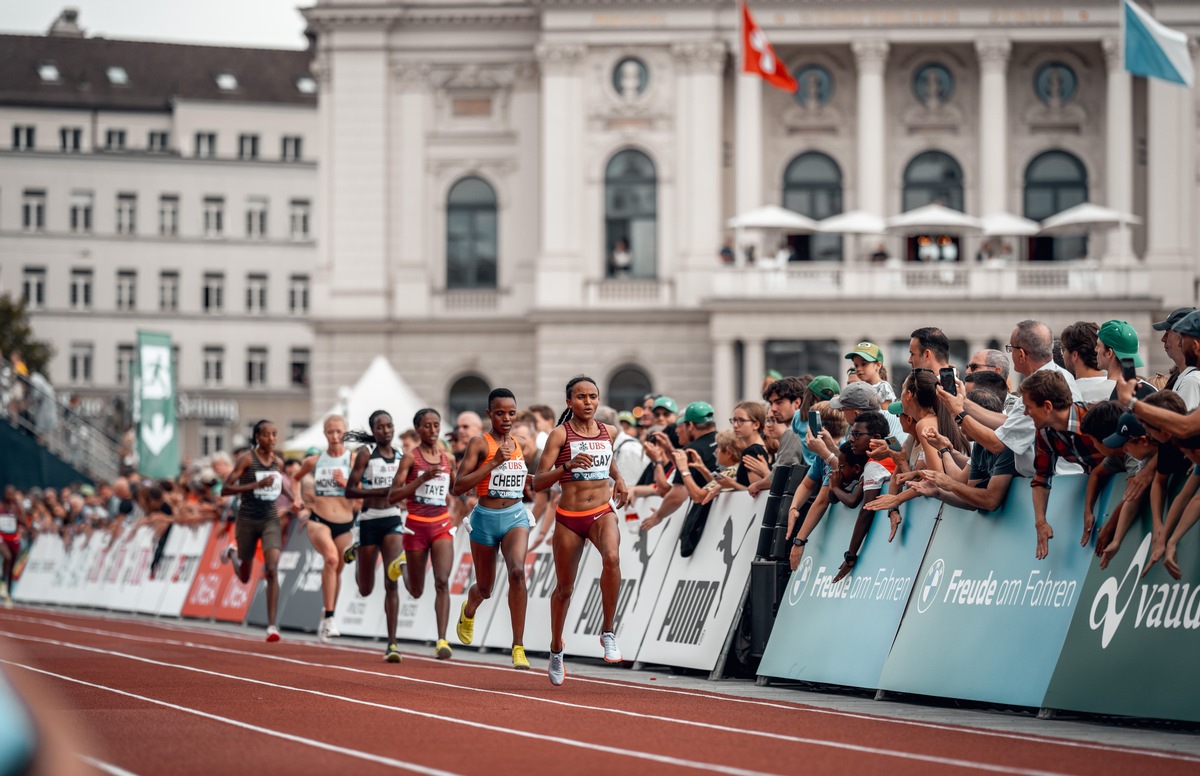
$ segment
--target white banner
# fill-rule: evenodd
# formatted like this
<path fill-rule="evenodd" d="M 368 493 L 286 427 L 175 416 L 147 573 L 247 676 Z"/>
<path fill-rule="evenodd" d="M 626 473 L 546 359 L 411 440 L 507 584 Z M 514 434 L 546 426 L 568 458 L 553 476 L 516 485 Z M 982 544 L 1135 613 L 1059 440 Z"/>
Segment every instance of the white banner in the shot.
<path fill-rule="evenodd" d="M 375 571 L 376 577 L 374 588 L 371 595 L 367 597 L 359 596 L 356 578 L 358 563 L 346 564 L 342 570 L 340 589 L 335 610 L 335 626 L 342 635 L 382 638 L 385 634 L 384 596 L 382 586 L 382 560 L 377 558 Z"/>
<path fill-rule="evenodd" d="M 214 523 L 210 521 L 198 526 L 184 528 L 179 526 L 173 527 L 173 536 L 168 541 L 168 553 L 176 535 L 180 536 L 180 545 L 177 553 L 168 564 L 168 558 L 164 557 L 159 569 L 159 576 L 165 581 L 166 587 L 156 612 L 161 616 L 179 617 L 199 569 Z"/>
<path fill-rule="evenodd" d="M 15 601 L 29 604 L 49 602 L 50 588 L 57 568 L 66 551 L 62 539 L 56 534 L 43 534 L 36 537 L 31 547 L 21 577 L 17 580 L 12 594 Z"/>
<path fill-rule="evenodd" d="M 62 578 L 62 584 L 57 590 L 57 596 L 53 603 L 68 606 L 79 606 L 87 594 L 87 578 L 90 571 L 105 551 L 111 539 L 107 532 L 93 532 L 89 538 L 76 537 L 71 548 L 60 561 L 65 572 Z"/>
<path fill-rule="evenodd" d="M 551 542 L 547 539 L 526 556 L 525 569 L 527 588 L 527 601 L 523 643 L 529 650 L 541 652 L 549 651 L 550 635 L 550 597 L 556 585 L 556 580 Z M 513 641 L 511 614 L 508 599 L 509 590 L 506 567 L 502 556 L 497 552 L 496 566 L 498 578 L 490 601 L 495 603 L 495 614 L 482 641 L 483 646 L 510 651 Z M 562 530 L 560 526 L 553 530 Z"/>
<path fill-rule="evenodd" d="M 122 566 L 119 572 L 119 586 L 107 602 L 109 608 L 120 611 L 133 611 L 141 594 L 142 586 L 149 576 L 150 567 L 157 540 L 153 528 L 145 525 L 136 529 L 126 540 L 127 549 Z"/>

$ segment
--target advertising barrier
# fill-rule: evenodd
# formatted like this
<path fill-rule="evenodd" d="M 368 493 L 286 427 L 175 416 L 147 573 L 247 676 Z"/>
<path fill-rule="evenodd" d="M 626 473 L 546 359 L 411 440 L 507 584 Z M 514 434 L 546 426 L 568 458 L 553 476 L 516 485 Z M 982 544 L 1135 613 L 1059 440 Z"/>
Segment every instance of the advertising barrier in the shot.
<path fill-rule="evenodd" d="M 160 567 L 160 573 L 166 584 L 157 612 L 161 616 L 179 617 L 192 586 L 200 570 L 201 562 L 215 527 L 211 521 L 200 525 L 188 527 L 175 526 L 172 533 L 180 539 L 178 553 L 170 566 L 165 557 Z"/>
<path fill-rule="evenodd" d="M 674 551 L 637 657 L 639 662 L 692 668 L 713 671 L 719 663 L 744 598 L 755 551 L 759 516 L 758 503 L 745 491 L 722 493 L 714 502 L 699 542 L 693 554 L 686 559 Z M 764 504 L 768 494 L 762 493 L 756 498 Z M 681 519 L 685 513 L 682 508 L 672 519 Z"/>
<path fill-rule="evenodd" d="M 248 584 L 241 583 L 234 574 L 232 564 L 222 562 L 221 555 L 234 540 L 232 524 L 217 525 L 210 536 L 201 559 L 199 570 L 181 610 L 181 616 L 193 618 L 209 618 L 230 622 L 243 622 L 251 601 L 252 590 L 261 573 L 261 559 L 255 556 Z"/>
<path fill-rule="evenodd" d="M 345 565 L 341 574 L 340 588 L 335 611 L 334 624 L 342 635 L 378 638 L 385 636 L 384 615 L 384 595 L 382 587 L 382 562 L 377 554 L 375 566 L 376 582 L 371 595 L 366 597 L 359 595 L 356 577 L 359 563 L 350 563 Z"/>
<path fill-rule="evenodd" d="M 283 615 L 302 576 L 308 573 L 311 559 L 306 556 L 311 552 L 318 566 L 316 574 L 317 596 L 316 608 L 307 612 L 307 617 L 300 620 L 302 626 L 297 629 L 314 632 L 322 614 L 320 599 L 320 570 L 323 566 L 323 559 L 313 549 L 301 524 L 296 523 L 291 528 L 278 562 L 277 576 L 279 585 L 279 596 L 277 604 L 277 623 L 282 625 Z M 267 585 L 265 578 L 251 579 L 255 590 L 246 617 L 246 624 L 264 627 L 268 624 L 266 599 Z"/>
<path fill-rule="evenodd" d="M 107 550 L 113 540 L 109 532 L 95 532 L 89 537 L 77 537 L 72 543 L 72 547 L 61 560 L 66 574 L 60 578 L 62 583 L 55 591 L 52 603 L 68 606 L 81 606 L 92 596 L 88 581 L 93 569 L 105 558 Z M 61 540 L 54 537 L 60 544 Z"/>
<path fill-rule="evenodd" d="M 556 586 L 556 577 L 551 543 L 549 539 L 526 555 L 525 570 L 527 590 L 526 618 L 523 641 L 530 650 L 548 651 L 550 640 L 550 598 Z M 491 599 L 485 604 L 493 610 L 482 639 L 477 636 L 478 645 L 507 651 L 512 647 L 511 611 L 508 599 L 509 587 L 505 565 L 502 556 L 497 555 L 497 579 Z M 452 609 L 452 621 L 457 619 L 457 603 Z M 480 633 L 479 628 L 480 620 L 477 612 L 476 619 L 476 634 Z"/>
<path fill-rule="evenodd" d="M 15 584 L 12 595 L 15 602 L 29 604 L 41 604 L 50 602 L 50 590 L 56 570 L 67 552 L 62 539 L 56 535 L 44 535 L 37 537 L 30 549 L 22 574 Z"/>
<path fill-rule="evenodd" d="M 312 545 L 307 535 L 306 526 L 298 523 L 294 528 L 287 549 L 297 551 L 295 571 L 288 574 L 288 583 L 285 587 L 281 578 L 281 598 L 278 619 L 281 628 L 315 633 L 323 616 L 324 606 L 322 587 L 322 577 L 324 570 L 324 558 Z M 281 568 L 284 563 L 281 556 Z"/>
<path fill-rule="evenodd" d="M 172 524 L 166 532 L 162 555 L 156 568 L 150 569 L 131 604 L 131 610 L 142 614 L 157 614 L 163 597 L 169 585 L 169 577 L 175 566 L 184 540 L 184 527 Z M 151 548 L 151 562 L 155 550 L 160 539 L 155 538 Z"/>
<path fill-rule="evenodd" d="M 933 532 L 942 503 L 931 498 L 916 498 L 900 507 L 904 518 L 893 542 L 886 542 L 891 527 L 885 511 L 878 511 L 859 553 L 854 572 L 836 584 L 832 582 L 845 558 L 859 510 L 837 505 L 831 509 L 810 536 L 798 568 L 792 574 L 757 673 L 763 676 L 868 688 L 878 687 L 884 664 L 894 640 Z"/>

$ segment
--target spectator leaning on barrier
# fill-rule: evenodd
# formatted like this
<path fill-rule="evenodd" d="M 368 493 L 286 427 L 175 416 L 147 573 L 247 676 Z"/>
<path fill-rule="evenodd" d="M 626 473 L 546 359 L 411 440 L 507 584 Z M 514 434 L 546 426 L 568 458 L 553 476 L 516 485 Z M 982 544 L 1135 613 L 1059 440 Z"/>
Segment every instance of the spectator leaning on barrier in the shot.
<path fill-rule="evenodd" d="M 1021 394 L 1026 413 L 1033 421 L 1037 431 L 1036 444 L 1035 472 L 1032 483 L 1032 495 L 1037 543 L 1036 558 L 1043 559 L 1048 555 L 1048 542 L 1054 534 L 1046 518 L 1046 510 L 1056 463 L 1060 459 L 1066 459 L 1080 465 L 1088 473 L 1103 460 L 1104 454 L 1082 433 L 1080 424 L 1086 416 L 1088 409 L 1086 404 L 1072 401 L 1070 388 L 1061 372 L 1042 369 L 1029 377 L 1021 385 Z"/>
<path fill-rule="evenodd" d="M 880 401 L 878 392 L 871 386 L 864 382 L 858 382 L 847 386 L 840 395 L 834 396 L 830 401 L 831 408 L 841 410 L 845 415 L 847 423 L 851 425 L 855 423 L 859 412 L 880 411 L 883 407 Z M 888 433 L 883 436 L 894 436 L 902 444 L 909 436 L 895 417 L 889 414 L 882 415 L 889 428 Z M 888 466 L 889 472 L 894 467 Z"/>
<path fill-rule="evenodd" d="M 815 465 L 808 468 L 806 475 L 794 493 L 788 512 L 788 530 L 787 535 L 789 542 L 793 542 L 803 525 L 802 519 L 815 501 L 812 496 L 826 486 L 827 462 L 814 454 Z M 822 438 L 828 435 L 830 443 L 845 436 L 848 426 L 841 410 L 832 409 L 829 402 L 818 402 L 811 407 L 820 414 L 822 425 Z M 803 545 L 793 545 L 791 567 L 794 570 L 799 562 L 801 553 L 798 547 Z M 803 535 L 806 542 L 808 533 Z"/>
<path fill-rule="evenodd" d="M 1165 566 L 1170 574 L 1177 579 L 1182 575 L 1177 560 L 1177 544 L 1200 515 L 1200 500 L 1195 499 L 1200 487 L 1200 436 L 1181 438 L 1174 436 L 1161 425 L 1147 421 L 1141 421 L 1147 433 L 1159 442 L 1155 485 L 1163 485 L 1170 476 L 1188 472 L 1188 476 L 1177 496 L 1172 500 L 1169 511 L 1164 518 L 1160 510 L 1155 512 L 1155 495 L 1151 495 L 1152 541 L 1150 553 L 1142 573 L 1143 578 L 1158 560 L 1165 560 Z M 1182 417 L 1186 414 L 1183 401 L 1173 390 L 1163 390 L 1137 403 L 1136 406 Z M 1191 515 L 1185 521 L 1184 514 Z M 1105 532 L 1102 526 L 1101 540 Z"/>
<path fill-rule="evenodd" d="M 1190 306 L 1177 308 L 1170 313 L 1165 320 L 1152 324 L 1152 330 L 1163 332 L 1161 340 L 1166 354 L 1173 364 L 1164 387 L 1173 389 L 1179 376 L 1185 369 L 1186 365 L 1181 346 L 1181 335 L 1174 330 L 1174 326 L 1196 308 Z"/>
<path fill-rule="evenodd" d="M 861 507 L 852 534 L 848 550 L 844 554 L 844 561 L 833 581 L 839 581 L 851 572 L 856 564 L 858 553 L 873 520 L 875 511 L 868 506 L 879 495 L 890 474 L 879 462 L 869 460 L 863 464 L 860 477 L 855 481 L 847 482 L 841 471 L 830 471 L 829 495 L 848 508 Z M 850 443 L 853 454 L 857 457 L 865 457 L 872 441 L 883 439 L 888 435 L 888 419 L 883 413 L 876 411 L 861 412 L 851 426 Z M 894 529 L 889 537 L 889 541 L 895 536 Z"/>
<path fill-rule="evenodd" d="M 802 454 L 806 465 L 812 467 L 817 457 L 807 449 L 806 438 L 808 413 L 816 402 L 829 401 L 840 393 L 841 387 L 835 379 L 827 375 L 819 375 L 808 382 L 799 408 L 794 412 L 791 418 L 791 430 L 798 435 L 801 441 Z"/>
<path fill-rule="evenodd" d="M 1109 378 L 1106 372 L 1099 368 L 1097 360 L 1097 337 L 1099 327 L 1093 322 L 1080 321 L 1066 327 L 1061 333 L 1062 351 L 1065 367 L 1074 376 L 1077 387 L 1084 401 L 1090 403 L 1108 400 L 1115 386 L 1115 381 Z"/>
<path fill-rule="evenodd" d="M 1135 368 L 1142 369 L 1144 364 L 1138 352 L 1139 346 L 1138 335 L 1131 325 L 1124 321 L 1110 320 L 1100 326 L 1097 335 L 1096 355 L 1099 368 L 1105 371 L 1114 384 L 1114 388 L 1110 393 L 1109 399 L 1116 399 L 1115 383 L 1122 371 L 1121 359 L 1131 359 Z M 1138 398 L 1144 398 L 1155 391 L 1152 385 L 1139 378 L 1137 393 Z"/>
<path fill-rule="evenodd" d="M 715 450 L 716 430 L 714 409 L 706 402 L 694 402 L 687 406 L 676 427 L 680 443 L 684 445 L 684 451 L 690 461 L 698 459 L 708 471 L 717 470 Z M 675 512 L 687 499 L 687 491 L 684 485 L 682 473 L 677 467 L 671 487 L 656 510 L 642 522 L 641 530 L 648 530 Z M 662 448 L 673 454 L 665 434 L 660 432 L 654 436 Z M 687 451 L 694 451 L 695 457 Z"/>
<path fill-rule="evenodd" d="M 806 383 L 799 377 L 785 377 L 771 383 L 763 393 L 763 398 L 768 404 L 771 417 L 776 423 L 782 425 L 782 433 L 779 439 L 779 448 L 775 455 L 774 466 L 793 466 L 803 461 L 803 450 L 800 436 L 791 427 L 792 418 L 800 408 L 805 395 Z M 751 488 L 752 495 L 769 486 L 769 477 L 766 483 L 752 483 Z"/>
<path fill-rule="evenodd" d="M 908 362 L 913 369 L 928 369 L 937 374 L 941 368 L 949 367 L 949 340 L 940 328 L 932 327 L 926 327 L 915 330 L 910 336 L 909 353 Z"/>

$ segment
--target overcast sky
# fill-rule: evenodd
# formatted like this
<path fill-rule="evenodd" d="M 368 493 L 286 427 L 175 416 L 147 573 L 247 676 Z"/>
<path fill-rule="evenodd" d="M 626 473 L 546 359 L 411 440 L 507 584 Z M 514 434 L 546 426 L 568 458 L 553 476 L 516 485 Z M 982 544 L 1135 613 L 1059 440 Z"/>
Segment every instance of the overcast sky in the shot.
<path fill-rule="evenodd" d="M 296 8 L 316 4 L 314 0 L 121 0 L 0 0 L 0 33 L 45 34 L 64 6 L 79 9 L 79 22 L 89 36 L 99 35 L 110 38 L 285 48 L 303 48 L 307 45 L 303 36 L 304 20 Z"/>

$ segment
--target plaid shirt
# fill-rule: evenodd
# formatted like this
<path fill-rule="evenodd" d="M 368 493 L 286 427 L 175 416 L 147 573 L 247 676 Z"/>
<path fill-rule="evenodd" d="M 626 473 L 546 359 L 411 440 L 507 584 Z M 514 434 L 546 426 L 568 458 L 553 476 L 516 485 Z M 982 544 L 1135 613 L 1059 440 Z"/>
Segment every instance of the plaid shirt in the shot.
<path fill-rule="evenodd" d="M 1050 489 L 1056 463 L 1059 458 L 1064 458 L 1082 466 L 1086 472 L 1101 464 L 1105 456 L 1095 448 L 1090 438 L 1079 433 L 1080 424 L 1087 411 L 1087 404 L 1076 402 L 1069 408 L 1066 432 L 1049 427 L 1039 428 L 1036 440 L 1035 465 L 1035 473 L 1030 486 Z"/>

